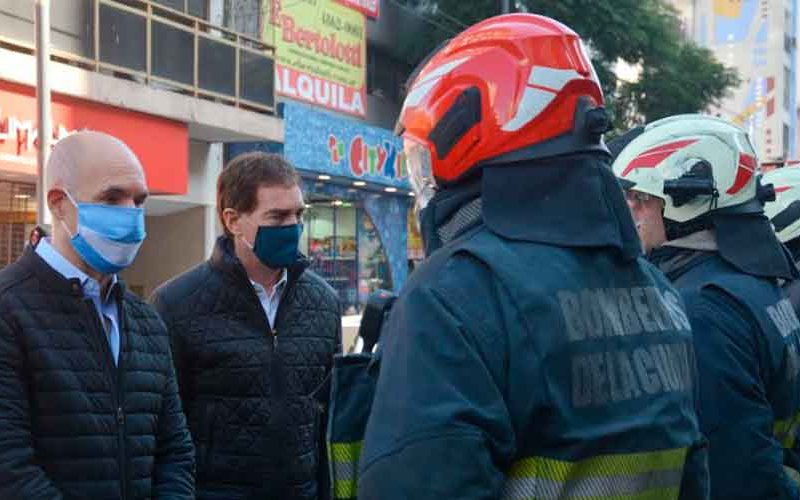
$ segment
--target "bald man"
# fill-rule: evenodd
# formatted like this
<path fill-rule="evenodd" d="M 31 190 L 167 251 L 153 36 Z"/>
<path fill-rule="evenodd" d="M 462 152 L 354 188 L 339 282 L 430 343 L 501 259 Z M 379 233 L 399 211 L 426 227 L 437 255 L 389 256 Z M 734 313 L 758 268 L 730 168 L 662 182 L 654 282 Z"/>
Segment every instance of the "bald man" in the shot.
<path fill-rule="evenodd" d="M 132 263 L 145 236 L 143 205 L 148 193 L 141 164 L 128 147 L 118 139 L 98 132 L 79 132 L 56 143 L 48 163 L 47 204 L 53 215 L 52 238 L 42 238 L 15 263 L 0 271 L 0 498 L 4 500 L 26 499 L 185 499 L 194 498 L 194 451 L 181 407 L 166 329 L 153 309 L 126 290 L 116 274 Z"/>

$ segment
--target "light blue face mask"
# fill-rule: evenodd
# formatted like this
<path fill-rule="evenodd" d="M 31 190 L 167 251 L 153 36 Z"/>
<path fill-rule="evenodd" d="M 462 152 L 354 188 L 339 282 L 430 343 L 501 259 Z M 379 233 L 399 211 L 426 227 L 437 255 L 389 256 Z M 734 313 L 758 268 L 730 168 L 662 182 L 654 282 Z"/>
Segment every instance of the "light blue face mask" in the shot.
<path fill-rule="evenodd" d="M 64 192 L 77 210 L 78 221 L 76 234 L 72 234 L 62 219 L 61 222 L 71 237 L 71 243 L 76 252 L 90 267 L 103 274 L 116 274 L 132 264 L 146 235 L 144 213 L 142 208 L 123 207 L 111 205 L 76 202 L 69 192 Z"/>

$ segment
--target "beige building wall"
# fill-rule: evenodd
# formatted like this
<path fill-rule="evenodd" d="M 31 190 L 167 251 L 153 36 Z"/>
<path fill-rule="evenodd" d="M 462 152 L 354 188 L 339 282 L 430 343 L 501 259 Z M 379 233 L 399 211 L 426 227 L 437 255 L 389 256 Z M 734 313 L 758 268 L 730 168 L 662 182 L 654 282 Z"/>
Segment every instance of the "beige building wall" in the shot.
<path fill-rule="evenodd" d="M 146 298 L 160 285 L 210 257 L 217 237 L 222 232 L 217 219 L 215 203 L 216 191 L 216 180 L 223 166 L 222 144 L 199 141 L 189 141 L 189 183 L 187 195 L 177 196 L 152 196 L 145 205 L 147 230 L 148 235 L 133 266 L 122 274 L 127 284 L 137 293 Z"/>
<path fill-rule="evenodd" d="M 206 253 L 204 233 L 206 212 L 206 207 L 197 207 L 172 214 L 146 218 L 148 236 L 141 248 L 134 265 L 122 273 L 122 277 L 130 289 L 146 299 L 161 284 L 202 262 L 206 257 Z"/>

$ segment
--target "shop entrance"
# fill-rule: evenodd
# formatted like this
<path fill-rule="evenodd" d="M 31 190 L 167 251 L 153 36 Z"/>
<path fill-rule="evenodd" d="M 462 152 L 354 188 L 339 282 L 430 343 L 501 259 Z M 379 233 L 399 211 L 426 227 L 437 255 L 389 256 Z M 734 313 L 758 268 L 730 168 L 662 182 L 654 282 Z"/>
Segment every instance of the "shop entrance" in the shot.
<path fill-rule="evenodd" d="M 37 214 L 36 209 L 35 184 L 30 183 L 6 181 L 0 180 L 0 269 L 16 261 L 22 254 L 31 232 L 35 227 Z"/>
<path fill-rule="evenodd" d="M 364 302 L 371 292 L 377 289 L 391 289 L 392 285 L 388 261 L 376 229 L 365 210 L 357 202 L 316 194 L 309 194 L 305 219 L 305 230 L 300 243 L 301 251 L 311 260 L 311 269 L 322 277 L 336 290 L 343 305 L 345 314 L 359 314 Z"/>

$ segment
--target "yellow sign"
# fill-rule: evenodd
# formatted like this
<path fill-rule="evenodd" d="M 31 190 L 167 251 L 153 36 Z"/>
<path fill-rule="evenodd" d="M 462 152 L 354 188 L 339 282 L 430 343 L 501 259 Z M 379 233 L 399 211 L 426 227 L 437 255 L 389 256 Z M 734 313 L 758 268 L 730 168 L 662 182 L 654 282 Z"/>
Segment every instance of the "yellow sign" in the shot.
<path fill-rule="evenodd" d="M 424 247 L 419 228 L 419 224 L 415 210 L 412 203 L 412 207 L 408 211 L 407 219 L 408 241 L 408 258 L 412 260 L 420 260 L 424 259 Z"/>
<path fill-rule="evenodd" d="M 276 89 L 279 94 L 338 111 L 362 117 L 366 115 L 366 31 L 364 15 L 333 0 L 264 0 L 264 40 L 276 47 Z"/>
<path fill-rule="evenodd" d="M 742 5 L 742 0 L 714 0 L 714 11 L 715 15 L 732 18 L 737 18 L 741 17 Z"/>

